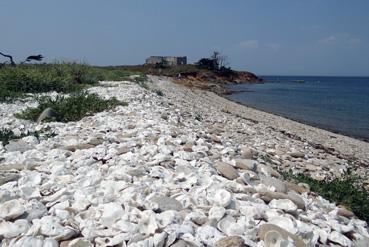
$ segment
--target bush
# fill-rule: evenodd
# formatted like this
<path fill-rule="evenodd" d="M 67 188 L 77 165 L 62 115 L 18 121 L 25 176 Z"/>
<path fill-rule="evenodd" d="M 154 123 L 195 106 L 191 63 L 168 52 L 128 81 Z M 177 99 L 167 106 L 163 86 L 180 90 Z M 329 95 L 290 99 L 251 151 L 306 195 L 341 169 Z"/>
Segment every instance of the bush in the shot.
<path fill-rule="evenodd" d="M 296 181 L 305 183 L 309 184 L 312 190 L 326 199 L 339 204 L 343 205 L 353 212 L 357 217 L 369 223 L 369 192 L 359 183 L 360 179 L 357 177 L 348 173 L 344 177 L 340 178 L 336 178 L 330 181 L 318 181 L 304 174 L 292 175 L 292 173 L 284 173 L 285 178 L 291 178 Z"/>
<path fill-rule="evenodd" d="M 39 116 L 46 108 L 50 107 L 57 113 L 55 117 L 55 121 L 62 122 L 77 121 L 81 119 L 86 116 L 92 115 L 93 113 L 100 112 L 106 110 L 111 109 L 118 105 L 127 105 L 126 103 L 118 101 L 116 98 L 106 100 L 101 98 L 95 94 L 89 94 L 85 92 L 77 92 L 68 97 L 59 95 L 54 99 L 48 96 L 44 96 L 37 99 L 39 104 L 37 108 L 29 108 L 20 113 L 16 114 L 16 117 L 29 120 L 36 121 Z"/>

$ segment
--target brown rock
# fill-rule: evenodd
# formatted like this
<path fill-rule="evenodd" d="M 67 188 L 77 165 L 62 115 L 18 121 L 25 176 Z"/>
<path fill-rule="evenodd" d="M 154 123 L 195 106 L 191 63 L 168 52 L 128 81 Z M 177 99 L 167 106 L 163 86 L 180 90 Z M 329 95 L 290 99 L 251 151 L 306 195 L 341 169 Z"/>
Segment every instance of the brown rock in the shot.
<path fill-rule="evenodd" d="M 254 155 L 254 151 L 250 148 L 248 147 L 244 147 L 242 148 L 241 149 L 241 156 L 246 159 L 252 159 Z"/>
<path fill-rule="evenodd" d="M 184 151 L 189 152 L 193 152 L 192 146 L 188 145 L 185 145 L 183 148 Z"/>
<path fill-rule="evenodd" d="M 237 236 L 227 236 L 229 237 L 224 237 L 219 240 L 215 243 L 215 247 L 242 247 L 246 246 L 243 239 L 241 237 Z"/>
<path fill-rule="evenodd" d="M 344 208 L 340 208 L 337 213 L 337 215 L 339 215 L 347 218 L 351 218 L 355 216 L 354 213 Z"/>
<path fill-rule="evenodd" d="M 305 154 L 300 152 L 293 152 L 289 153 L 290 156 L 294 158 L 304 158 L 305 156 Z"/>
<path fill-rule="evenodd" d="M 71 145 L 64 148 L 69 151 L 74 152 L 77 150 L 89 149 L 95 147 L 95 146 L 87 143 L 85 144 L 81 144 Z"/>
<path fill-rule="evenodd" d="M 286 186 L 287 186 L 288 190 L 292 190 L 300 194 L 307 192 L 309 192 L 309 189 L 306 188 L 295 184 L 296 183 L 289 182 L 285 182 Z"/>
<path fill-rule="evenodd" d="M 102 138 L 96 137 L 98 138 L 92 138 L 89 142 L 88 140 L 88 144 L 90 144 L 96 146 L 97 146 L 103 143 L 104 142 L 103 138 Z"/>
<path fill-rule="evenodd" d="M 246 170 L 250 170 L 254 171 L 256 170 L 257 162 L 257 161 L 249 159 L 237 159 L 235 160 L 236 164 L 236 167 L 242 169 Z"/>
<path fill-rule="evenodd" d="M 226 178 L 230 180 L 233 180 L 239 177 L 239 175 L 236 169 L 230 165 L 222 162 L 217 162 L 219 163 L 215 163 L 215 167 L 218 172 L 219 173 Z"/>
<path fill-rule="evenodd" d="M 213 135 L 212 136 L 211 138 L 213 142 L 217 143 L 221 143 L 221 139 L 217 136 Z"/>
<path fill-rule="evenodd" d="M 273 199 L 289 199 L 295 203 L 298 207 L 300 209 L 305 209 L 305 204 L 301 197 L 300 197 L 296 194 L 288 194 L 288 195 L 283 193 L 270 191 L 260 191 L 259 194 L 261 195 L 261 199 L 268 203 Z"/>
<path fill-rule="evenodd" d="M 261 240 L 266 241 L 268 233 L 275 232 L 277 232 L 282 239 L 287 240 L 288 240 L 288 238 L 292 239 L 294 242 L 293 241 L 294 246 L 299 247 L 305 247 L 307 246 L 300 237 L 297 236 L 287 231 L 276 225 L 272 224 L 264 224 L 262 225 L 261 225 L 258 231 L 258 236 Z M 270 245 L 265 245 L 268 246 Z"/>

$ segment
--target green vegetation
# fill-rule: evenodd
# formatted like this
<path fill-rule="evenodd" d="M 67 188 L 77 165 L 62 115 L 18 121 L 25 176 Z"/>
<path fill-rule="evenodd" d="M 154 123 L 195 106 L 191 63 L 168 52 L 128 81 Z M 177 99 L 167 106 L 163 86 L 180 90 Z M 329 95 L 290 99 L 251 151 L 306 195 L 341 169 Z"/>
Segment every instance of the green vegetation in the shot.
<path fill-rule="evenodd" d="M 101 98 L 95 94 L 89 94 L 83 91 L 81 92 L 72 93 L 70 96 L 61 96 L 59 95 L 54 99 L 48 96 L 39 97 L 38 102 L 39 104 L 37 108 L 29 108 L 20 113 L 16 114 L 16 117 L 29 120 L 36 121 L 39 116 L 45 108 L 51 107 L 57 114 L 55 117 L 55 121 L 63 122 L 76 121 L 81 119 L 86 116 L 92 115 L 93 113 L 100 112 L 106 110 L 111 109 L 118 105 L 127 105 L 125 102 L 121 102 L 114 98 L 105 100 Z"/>
<path fill-rule="evenodd" d="M 153 92 L 157 94 L 159 96 L 163 97 L 165 94 L 159 89 L 154 89 Z"/>
<path fill-rule="evenodd" d="M 364 186 L 359 183 L 360 178 L 349 173 L 341 178 L 336 178 L 330 181 L 318 181 L 314 179 L 309 176 L 302 174 L 294 175 L 293 176 L 291 172 L 282 174 L 287 179 L 291 179 L 300 182 L 309 184 L 312 190 L 326 199 L 346 207 L 350 210 L 359 218 L 369 223 L 369 194 L 368 190 L 364 188 Z"/>
<path fill-rule="evenodd" d="M 21 135 L 16 135 L 12 130 L 4 128 L 3 128 L 1 129 L 0 130 L 0 141 L 4 146 L 8 144 L 10 140 L 19 139 L 20 139 L 27 136 L 35 136 L 38 140 L 42 137 L 44 138 L 48 138 L 56 136 L 55 132 L 51 131 L 51 128 L 46 128 L 39 131 L 28 131 L 24 133 L 21 133 Z"/>
<path fill-rule="evenodd" d="M 15 99 L 23 96 L 27 93 L 39 93 L 53 91 L 65 93 L 77 92 L 89 86 L 94 85 L 103 80 L 129 80 L 134 81 L 143 86 L 147 78 L 144 74 L 138 71 L 137 72 L 119 68 L 120 67 L 98 67 L 85 64 L 69 63 L 59 62 L 61 63 L 47 64 L 22 64 L 15 66 L 5 65 L 0 68 L 0 102 L 9 102 Z M 134 74 L 139 74 L 135 77 L 130 77 Z"/>

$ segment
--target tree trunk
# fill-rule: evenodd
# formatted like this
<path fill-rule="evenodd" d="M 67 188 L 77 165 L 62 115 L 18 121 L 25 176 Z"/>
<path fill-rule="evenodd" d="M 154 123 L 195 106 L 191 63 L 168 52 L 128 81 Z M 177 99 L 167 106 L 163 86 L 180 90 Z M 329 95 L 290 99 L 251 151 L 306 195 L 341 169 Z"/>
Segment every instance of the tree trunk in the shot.
<path fill-rule="evenodd" d="M 12 56 L 4 54 L 1 52 L 0 51 L 0 55 L 1 55 L 10 59 L 10 62 L 12 66 L 15 66 L 16 65 L 14 61 Z"/>

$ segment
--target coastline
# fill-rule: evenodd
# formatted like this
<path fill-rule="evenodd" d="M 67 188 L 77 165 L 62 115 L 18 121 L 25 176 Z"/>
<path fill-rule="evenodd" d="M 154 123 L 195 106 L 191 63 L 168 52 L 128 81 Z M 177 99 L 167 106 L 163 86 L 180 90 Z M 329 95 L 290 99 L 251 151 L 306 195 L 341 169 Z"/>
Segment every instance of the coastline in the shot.
<path fill-rule="evenodd" d="M 187 91 L 186 95 L 190 92 L 193 94 L 191 99 L 187 99 L 187 101 L 194 100 L 196 103 L 200 99 L 206 99 L 208 104 L 213 105 L 219 105 L 219 110 L 229 112 L 229 115 L 238 118 L 245 119 L 250 122 L 256 122 L 263 125 L 263 129 L 271 129 L 276 133 L 280 133 L 290 139 L 296 139 L 296 142 L 307 143 L 311 146 L 315 146 L 317 150 L 321 150 L 339 158 L 346 160 L 355 167 L 361 167 L 359 174 L 364 175 L 369 175 L 362 167 L 369 166 L 369 143 L 362 140 L 347 136 L 307 124 L 296 121 L 285 117 L 270 113 L 235 102 L 228 99 L 218 90 L 213 90 L 210 88 L 198 88 L 180 84 L 168 77 L 157 77 L 153 76 L 149 78 L 155 82 L 161 79 L 171 81 L 172 86 L 176 85 L 179 90 Z M 163 91 L 168 91 L 168 85 L 165 87 L 160 87 Z"/>
<path fill-rule="evenodd" d="M 340 135 L 354 139 L 368 143 L 369 143 L 369 140 L 359 136 L 351 135 L 348 133 L 343 131 L 339 131 L 325 127 L 321 125 L 312 123 L 307 121 L 300 120 L 288 117 L 288 116 L 280 114 L 274 112 L 261 109 L 246 104 L 239 101 L 233 100 L 227 97 L 229 94 L 220 95 L 222 94 L 219 95 L 231 101 L 243 106 L 267 113 L 284 118 L 295 122 L 316 128 L 330 132 L 334 134 L 336 134 Z M 241 91 L 244 92 L 250 92 L 248 91 Z M 238 93 L 238 90 L 237 92 L 234 93 Z"/>
<path fill-rule="evenodd" d="M 166 245 L 192 243 L 196 246 L 227 246 L 220 243 L 237 241 L 253 247 L 269 245 L 264 233 L 270 230 L 285 235 L 289 245 L 310 246 L 340 241 L 345 246 L 355 246 L 368 240 L 366 209 L 359 204 L 359 208 L 345 208 L 342 202 L 316 194 L 310 185 L 287 180 L 282 172 L 289 171 L 310 175 L 314 180 L 328 180 L 344 175 L 350 167 L 358 173 L 369 175 L 359 162 L 367 159 L 358 152 L 356 166 L 344 157 L 349 150 L 338 150 L 341 146 L 334 146 L 334 150 L 315 142 L 314 137 L 322 139 L 331 133 L 237 104 L 211 92 L 177 84 L 165 77 L 149 76 L 144 86 L 131 81 L 106 81 L 88 89 L 88 93 L 95 93 L 104 98 L 114 98 L 128 103 L 85 117 L 79 121 L 35 123 L 31 121 L 15 118 L 14 113 L 36 103 L 34 99 L 6 104 L 0 110 L 0 124 L 12 129 L 19 128 L 30 130 L 52 130 L 56 135 L 39 139 L 33 136 L 27 136 L 0 147 L 0 180 L 5 203 L 1 204 L 5 222 L 3 246 L 23 246 L 24 241 L 52 241 L 54 246 L 78 242 L 99 246 L 123 244 L 129 246 L 144 246 L 157 241 Z M 366 151 L 369 145 L 354 139 L 337 135 L 336 139 L 345 147 L 351 143 L 353 151 Z M 356 238 L 350 239 L 345 236 L 347 224 Z M 314 133 L 318 135 L 304 139 L 303 133 Z M 17 222 L 24 222 L 27 227 L 18 227 Z M 186 237 L 176 232 L 186 230 Z M 11 207 L 15 209 L 10 211 L 3 208 Z M 50 225 L 51 230 L 41 226 Z M 30 216 L 23 220 L 22 215 Z M 49 240 L 57 234 L 58 238 Z"/>

